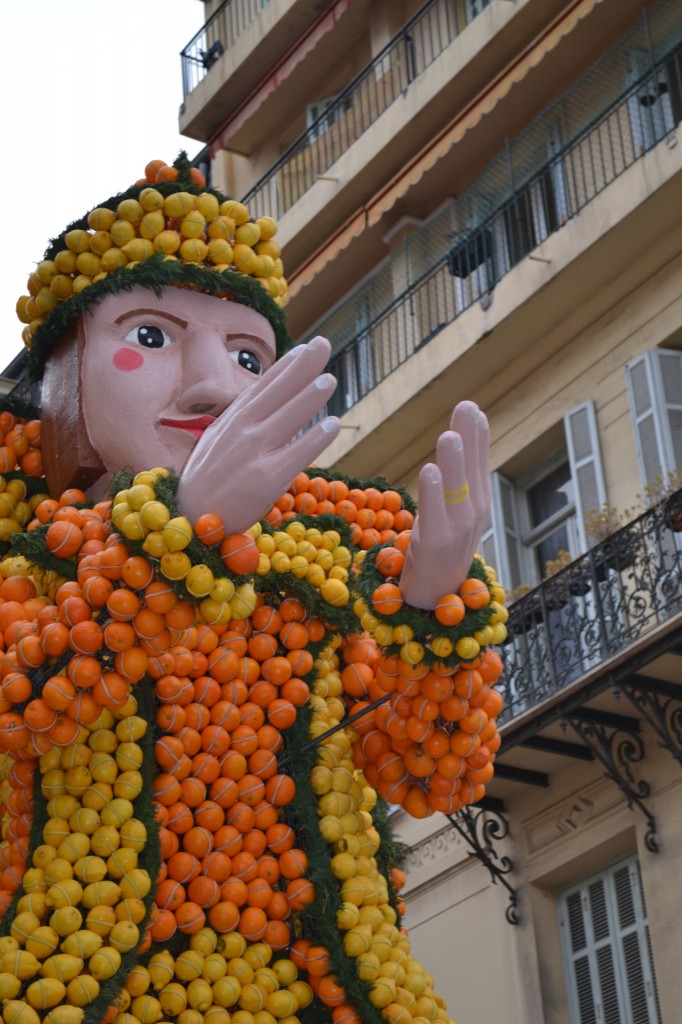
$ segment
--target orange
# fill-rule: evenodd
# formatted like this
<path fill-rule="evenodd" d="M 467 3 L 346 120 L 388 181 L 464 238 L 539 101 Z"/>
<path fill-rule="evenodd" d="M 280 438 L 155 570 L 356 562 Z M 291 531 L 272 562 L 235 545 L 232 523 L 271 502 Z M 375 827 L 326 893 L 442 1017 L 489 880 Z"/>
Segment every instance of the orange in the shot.
<path fill-rule="evenodd" d="M 189 901 L 179 908 L 175 913 L 178 929 L 185 934 L 195 934 L 204 927 L 206 920 L 206 916 L 202 908 L 196 903 Z"/>
<path fill-rule="evenodd" d="M 289 881 L 286 887 L 286 895 L 290 908 L 295 911 L 301 911 L 315 900 L 315 890 L 313 884 L 310 880 L 303 878 L 298 878 Z"/>
<path fill-rule="evenodd" d="M 489 590 L 487 586 L 483 581 L 473 578 L 466 578 L 460 586 L 459 591 L 460 596 L 464 604 L 471 609 L 480 609 L 485 607 L 489 604 L 491 599 Z"/>
<path fill-rule="evenodd" d="M 372 603 L 374 608 L 382 614 L 389 615 L 397 613 L 403 607 L 403 597 L 399 587 L 395 584 L 389 583 L 384 583 L 377 587 L 372 596 Z"/>
<path fill-rule="evenodd" d="M 260 907 L 246 907 L 241 913 L 239 919 L 239 931 L 248 942 L 255 942 L 261 939 L 265 932 L 268 921 L 265 913 Z"/>

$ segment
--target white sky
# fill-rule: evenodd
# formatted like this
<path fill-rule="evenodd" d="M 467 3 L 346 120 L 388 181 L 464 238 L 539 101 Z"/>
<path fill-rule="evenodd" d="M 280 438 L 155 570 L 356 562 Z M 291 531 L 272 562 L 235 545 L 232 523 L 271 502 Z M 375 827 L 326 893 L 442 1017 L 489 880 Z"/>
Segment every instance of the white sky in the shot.
<path fill-rule="evenodd" d="M 22 0 L 14 3 L 0 0 L 0 37 L 3 41 L 0 81 L 3 144 L 0 169 L 0 373 L 22 347 L 21 326 L 15 314 L 16 299 L 26 292 L 26 278 L 39 262 L 49 240 L 98 203 L 144 176 L 144 164 L 157 157 L 171 163 L 182 147 L 192 159 L 203 145 L 178 134 L 178 112 L 182 97 L 180 52 L 203 24 L 203 4 L 198 0 Z"/>

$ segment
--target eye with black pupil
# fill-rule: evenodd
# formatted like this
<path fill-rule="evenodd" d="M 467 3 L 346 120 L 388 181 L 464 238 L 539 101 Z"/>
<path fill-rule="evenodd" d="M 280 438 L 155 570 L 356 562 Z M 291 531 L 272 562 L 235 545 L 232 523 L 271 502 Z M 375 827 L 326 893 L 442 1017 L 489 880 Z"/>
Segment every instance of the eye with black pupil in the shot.
<path fill-rule="evenodd" d="M 151 349 L 159 349 L 165 347 L 170 344 L 170 340 L 163 330 L 153 325 L 142 325 L 133 332 L 133 337 L 129 340 L 134 340 L 143 347 Z"/>
<path fill-rule="evenodd" d="M 257 375 L 260 375 L 262 371 L 262 365 L 260 360 L 255 353 L 243 349 L 238 351 L 237 361 L 240 366 Z"/>

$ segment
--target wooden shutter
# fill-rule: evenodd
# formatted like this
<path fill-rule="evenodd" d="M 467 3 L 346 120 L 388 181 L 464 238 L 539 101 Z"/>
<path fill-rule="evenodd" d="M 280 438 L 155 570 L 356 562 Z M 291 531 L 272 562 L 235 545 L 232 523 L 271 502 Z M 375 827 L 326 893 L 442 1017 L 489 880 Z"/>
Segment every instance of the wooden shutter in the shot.
<path fill-rule="evenodd" d="M 494 567 L 501 582 L 506 589 L 513 589 L 522 583 L 525 569 L 524 551 L 520 536 L 518 521 L 518 504 L 514 485 L 499 473 L 491 473 L 491 509 L 488 523 L 481 536 L 481 552 L 486 561 Z"/>
<path fill-rule="evenodd" d="M 626 365 L 626 375 L 630 407 L 633 423 L 640 476 L 643 485 L 650 484 L 658 478 L 666 478 L 668 474 L 682 467 L 682 352 L 654 348 Z"/>
<path fill-rule="evenodd" d="M 570 467 L 576 495 L 576 511 L 581 550 L 587 550 L 588 544 L 585 529 L 585 519 L 588 512 L 593 509 L 598 511 L 607 499 L 600 453 L 594 402 L 590 399 L 568 411 L 564 417 L 564 421 Z"/>
<path fill-rule="evenodd" d="M 560 923 L 568 983 L 571 1024 L 623 1024 L 624 1020 L 636 1024 L 659 1024 L 660 1018 L 648 939 L 648 929 L 637 861 L 632 858 L 605 871 L 568 891 L 560 900 Z"/>

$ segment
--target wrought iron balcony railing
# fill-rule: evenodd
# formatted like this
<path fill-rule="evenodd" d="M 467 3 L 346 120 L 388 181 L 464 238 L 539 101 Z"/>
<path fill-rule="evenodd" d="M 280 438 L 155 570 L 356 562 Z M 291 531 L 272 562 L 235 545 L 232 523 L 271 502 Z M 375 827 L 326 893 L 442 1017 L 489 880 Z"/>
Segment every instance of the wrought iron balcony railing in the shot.
<path fill-rule="evenodd" d="M 413 81 L 438 58 L 473 18 L 491 0 L 481 0 L 479 7 L 461 6 L 448 0 L 428 0 L 417 13 L 408 21 L 387 45 L 324 109 L 243 199 L 255 217 L 267 214 L 282 217 L 371 126 L 398 97 L 405 93 Z"/>
<path fill-rule="evenodd" d="M 682 489 L 636 519 L 510 606 L 508 638 L 502 649 L 504 667 L 502 692 L 506 703 L 499 721 L 507 722 L 558 693 L 608 659 L 626 650 L 667 620 L 682 613 Z"/>
<path fill-rule="evenodd" d="M 224 0 L 199 31 L 190 41 L 181 52 L 183 88 L 183 98 L 193 91 L 224 52 L 230 48 L 248 25 L 250 25 L 270 0 Z"/>

